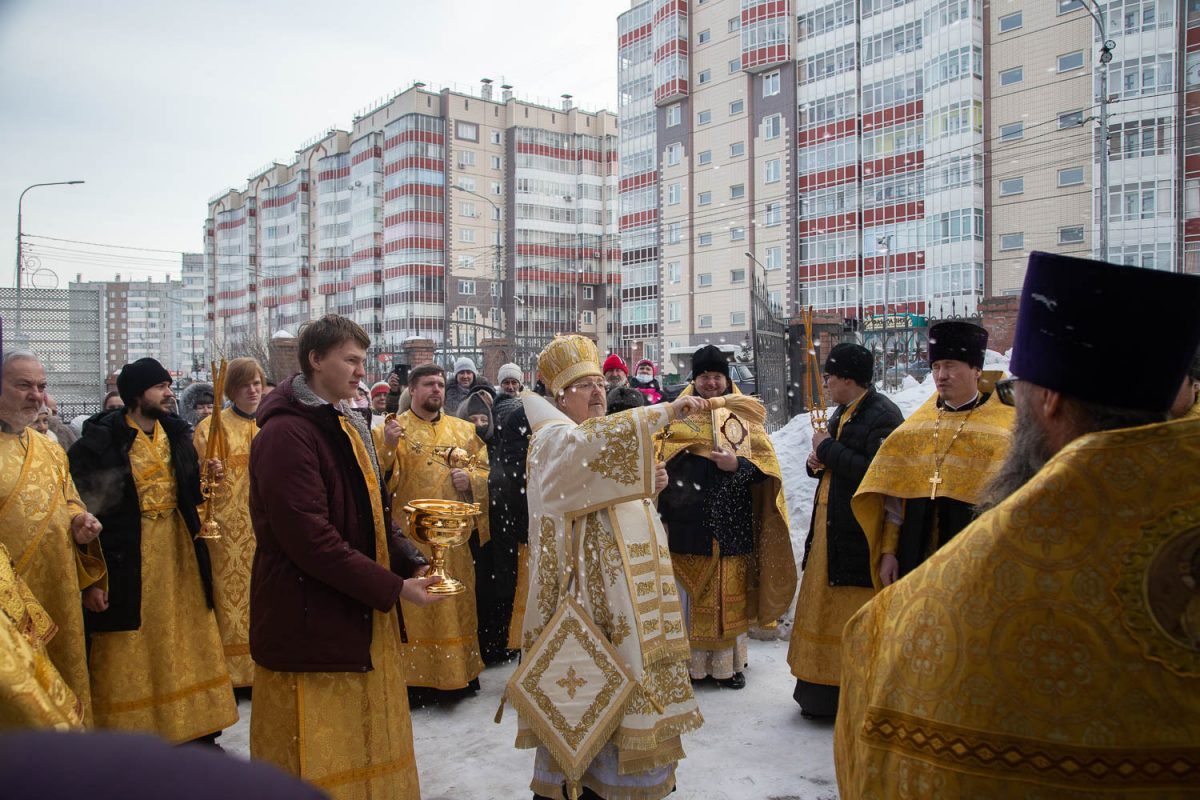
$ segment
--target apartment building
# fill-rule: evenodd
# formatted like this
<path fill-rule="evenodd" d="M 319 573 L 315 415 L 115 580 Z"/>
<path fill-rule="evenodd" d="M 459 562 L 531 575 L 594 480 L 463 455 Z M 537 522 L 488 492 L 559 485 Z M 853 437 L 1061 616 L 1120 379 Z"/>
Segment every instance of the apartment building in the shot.
<path fill-rule="evenodd" d="M 180 308 L 180 328 L 172 332 L 176 338 L 179 368 L 183 374 L 192 379 L 207 377 L 208 367 L 206 352 L 207 325 L 206 320 L 206 299 L 209 293 L 204 253 L 183 253 L 181 263 L 181 287 L 179 292 Z"/>
<path fill-rule="evenodd" d="M 990 58 L 987 168 L 990 220 L 988 247 L 990 254 L 989 295 L 1019 294 L 1028 252 L 1034 249 L 1103 258 L 1101 199 L 1101 73 L 1107 68 L 1108 122 L 1107 259 L 1114 262 L 1173 271 L 1200 269 L 1200 86 L 1200 7 L 1186 13 L 1175 0 L 1112 0 L 1095 5 L 1077 0 L 993 0 L 986 8 L 985 25 Z M 1187 118 L 1195 120 L 1188 136 Z"/>
<path fill-rule="evenodd" d="M 193 348 L 190 337 L 185 337 L 185 283 L 180 280 L 122 280 L 118 273 L 114 280 L 107 282 L 83 282 L 71 284 L 74 291 L 95 285 L 104 293 L 105 361 L 107 374 L 118 373 L 124 364 L 143 358 L 154 358 L 176 377 L 191 376 Z M 202 342 L 196 342 L 196 348 L 202 348 Z"/>
<path fill-rule="evenodd" d="M 351 130 L 331 130 L 305 143 L 291 163 L 273 163 L 250 178 L 246 186 L 213 197 L 205 227 L 205 253 L 214 291 L 208 309 L 213 337 L 224 343 L 288 329 L 330 310 L 361 323 L 381 349 L 393 349 L 410 336 L 433 339 L 447 359 L 454 353 L 475 353 L 483 339 L 508 339 L 528 361 L 556 333 L 575 329 L 594 335 L 605 348 L 619 321 L 620 252 L 617 237 L 617 128 L 614 114 L 579 110 L 567 94 L 557 106 L 524 102 L 505 84 L 497 97 L 491 80 L 484 79 L 476 93 L 433 89 L 418 83 L 356 114 Z"/>

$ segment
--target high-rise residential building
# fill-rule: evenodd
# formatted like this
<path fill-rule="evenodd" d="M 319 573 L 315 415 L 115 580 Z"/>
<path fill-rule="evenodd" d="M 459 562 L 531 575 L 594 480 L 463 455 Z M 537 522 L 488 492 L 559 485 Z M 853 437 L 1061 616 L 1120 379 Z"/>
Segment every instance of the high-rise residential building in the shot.
<path fill-rule="evenodd" d="M 1111 261 L 1155 269 L 1200 271 L 1200 168 L 1195 157 L 1200 148 L 1200 7 L 1185 18 L 1176 0 L 1112 0 L 1099 4 L 1100 16 L 1092 16 L 1097 7 L 1082 0 L 1006 0 L 989 4 L 985 24 L 990 58 L 987 172 L 990 216 L 989 294 L 1019 294 L 1028 252 L 1033 249 L 1101 257 L 1101 158 L 1104 151 L 1100 132 L 1102 59 L 1107 51 L 1108 123 L 1107 259 Z M 1194 120 L 1189 141 L 1187 118 Z M 1189 59 L 1194 69 L 1184 73 Z"/>
<path fill-rule="evenodd" d="M 105 295 L 105 310 L 106 374 L 118 373 L 123 365 L 141 358 L 154 358 L 176 377 L 189 377 L 192 370 L 190 339 L 185 345 L 183 336 L 185 315 L 184 284 L 181 280 L 167 279 L 160 282 L 149 280 L 123 281 L 118 273 L 114 281 L 72 284 L 72 289 L 99 286 Z"/>
<path fill-rule="evenodd" d="M 180 308 L 180 327 L 171 333 L 176 338 L 179 368 L 184 375 L 193 380 L 207 375 L 209 365 L 206 360 L 206 340 L 207 336 L 206 305 L 209 290 L 204 253 L 183 253 L 182 257 L 181 288 L 179 292 Z"/>
<path fill-rule="evenodd" d="M 518 100 L 506 84 L 497 99 L 491 81 L 485 78 L 478 93 L 431 89 L 419 83 L 356 114 L 350 131 L 331 130 L 307 142 L 289 165 L 276 163 L 252 176 L 244 189 L 230 190 L 211 199 L 205 230 L 206 266 L 215 289 L 208 309 L 212 334 L 218 345 L 236 347 L 238 338 L 261 339 L 329 311 L 349 316 L 364 326 L 380 350 L 393 350 L 410 337 L 432 338 L 446 359 L 456 353 L 475 354 L 483 339 L 506 339 L 528 363 L 554 334 L 575 329 L 595 335 L 605 348 L 617 324 L 620 252 L 617 240 L 616 118 L 610 113 L 577 109 L 567 94 L 556 107 Z"/>

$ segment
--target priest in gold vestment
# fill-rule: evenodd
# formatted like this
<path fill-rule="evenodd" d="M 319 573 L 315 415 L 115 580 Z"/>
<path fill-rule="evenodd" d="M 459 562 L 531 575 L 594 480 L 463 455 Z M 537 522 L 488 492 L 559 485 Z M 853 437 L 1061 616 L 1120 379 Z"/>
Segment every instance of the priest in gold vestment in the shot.
<path fill-rule="evenodd" d="M 674 420 L 667 430 L 659 453 L 668 470 L 668 484 L 658 498 L 658 508 L 667 533 L 692 653 L 689 669 L 692 680 L 714 679 L 728 689 L 744 688 L 750 625 L 772 626 L 788 609 L 795 594 L 797 577 L 779 463 L 766 430 L 762 424 L 745 422 L 730 428 L 726 411 L 716 411 L 711 414 Z M 741 393 L 730 379 L 728 356 L 713 345 L 704 345 L 693 354 L 693 381 L 681 394 L 706 399 Z M 724 432 L 729 431 L 736 441 L 731 442 Z M 714 439 L 714 420 L 719 434 Z"/>
<path fill-rule="evenodd" d="M 298 348 L 302 372 L 282 382 L 261 404 L 257 416 L 261 429 L 251 453 L 251 512 L 258 547 L 253 567 L 250 644 L 256 667 L 251 724 L 251 757 L 270 763 L 321 788 L 336 800 L 417 800 L 420 796 L 401 653 L 399 603 L 401 596 L 416 605 L 432 602 L 424 587 L 438 579 L 420 577 L 421 564 L 392 527 L 385 501 L 380 457 L 366 420 L 349 403 L 356 395 L 370 341 L 360 326 L 344 317 L 329 315 L 301 327 Z"/>
<path fill-rule="evenodd" d="M 583 335 L 556 338 L 539 356 L 538 371 L 548 390 L 545 398 L 527 392 L 522 399 L 533 432 L 528 457 L 529 546 L 527 551 L 529 582 L 521 637 L 526 655 L 551 618 L 566 588 L 561 577 L 569 570 L 578 575 L 580 601 L 587 614 L 637 677 L 637 684 L 611 736 L 582 777 L 582 786 L 602 798 L 662 798 L 674 790 L 676 764 L 684 755 L 679 736 L 703 723 L 688 677 L 689 649 L 665 532 L 653 505 L 653 495 L 666 484 L 665 468 L 656 462 L 655 438 L 675 417 L 707 410 L 707 402 L 695 396 L 606 416 L 606 388 L 595 345 Z M 519 721 L 517 747 L 537 749 L 531 787 L 540 798 L 564 799 L 564 777 L 544 740 L 554 733 L 538 729 L 523 715 Z"/>
<path fill-rule="evenodd" d="M 972 520 L 983 489 L 999 467 L 1010 443 L 1013 411 L 999 401 L 991 390 L 998 373 L 982 371 L 988 335 L 986 330 L 969 322 L 949 321 L 934 325 L 929 332 L 930 377 L 938 391 L 884 440 L 852 500 L 852 509 L 869 542 L 873 579 L 879 589 L 906 575 L 950 540 Z"/>
<path fill-rule="evenodd" d="M 237 358 L 228 363 L 224 391 L 231 403 L 228 413 L 222 413 L 220 421 L 225 439 L 226 457 L 222 465 L 223 477 L 213 501 L 212 518 L 219 524 L 221 538 L 207 542 L 212 561 L 215 612 L 223 644 L 225 658 L 234 687 L 250 687 L 253 682 L 253 665 L 249 648 L 250 579 L 255 544 L 249 509 L 249 461 L 251 444 L 259 429 L 254 416 L 261 399 L 264 375 L 258 362 L 252 358 Z M 195 448 L 201 460 L 205 457 L 213 418 L 210 414 L 197 424 L 193 439 Z"/>
<path fill-rule="evenodd" d="M 480 544 L 488 540 L 487 450 L 471 423 L 447 414 L 443 408 L 445 397 L 445 373 L 437 364 L 418 365 L 409 374 L 410 408 L 395 418 L 405 433 L 396 448 L 388 489 L 392 494 L 392 516 L 405 531 L 408 519 L 403 506 L 413 499 L 440 499 L 479 503 L 483 511 L 477 522 Z M 468 590 L 433 606 L 417 607 L 402 602 L 406 639 L 402 647 L 407 682 L 410 687 L 426 687 L 445 692 L 468 692 L 479 688 L 478 677 L 484 668 L 480 651 L 475 593 L 475 574 L 470 548 L 464 545 L 447 549 L 446 572 L 465 584 Z M 450 469 L 444 458 L 445 448 L 459 447 L 486 469 Z M 428 546 L 416 544 L 428 558 Z"/>
<path fill-rule="evenodd" d="M 16 572 L 7 549 L 0 542 L 0 733 L 7 729 L 46 728 L 68 730 L 83 727 L 83 705 L 58 672 L 47 653 L 47 645 L 60 631 Z"/>
<path fill-rule="evenodd" d="M 1164 421 L 1189 359 L 1200 340 L 1200 278 L 1034 252 L 1030 257 L 1017 321 L 1011 368 L 1015 378 L 997 385 L 997 395 L 1018 407 L 1012 450 L 987 493 L 990 509 L 906 578 L 884 590 L 849 621 L 844 636 L 843 688 L 834 738 L 840 795 L 847 798 L 1195 798 L 1200 782 L 1200 641 L 1186 626 L 1200 593 L 1200 481 L 1180 478 L 1200 474 L 1200 418 Z M 1159 334 L 1150 346 L 1111 321 L 1118 316 L 1128 323 L 1154 324 Z"/>
<path fill-rule="evenodd" d="M 171 742 L 214 741 L 222 730 L 237 721 L 237 712 L 212 605 L 210 564 L 205 541 L 193 539 L 200 527 L 197 507 L 201 502 L 198 461 L 188 424 L 174 415 L 170 374 L 155 360 L 146 358 L 124 366 L 117 381 L 126 408 L 97 414 L 85 422 L 83 435 L 69 451 L 71 472 L 82 498 L 104 526 L 100 538 L 106 556 L 109 575 L 109 594 L 99 609 L 86 611 L 85 618 L 91 637 L 89 659 L 94 720 L 97 727 L 156 733 Z"/>
<path fill-rule="evenodd" d="M 85 724 L 91 724 L 91 705 L 82 602 L 95 607 L 107 589 L 103 559 L 96 538 L 100 531 L 99 521 L 85 509 L 71 477 L 65 452 L 50 439 L 35 434 L 29 425 L 41 406 L 46 384 L 45 370 L 34 354 L 17 350 L 5 355 L 0 409 L 0 543 L 7 547 L 18 573 L 59 629 L 46 648 L 55 667 L 82 704 Z"/>

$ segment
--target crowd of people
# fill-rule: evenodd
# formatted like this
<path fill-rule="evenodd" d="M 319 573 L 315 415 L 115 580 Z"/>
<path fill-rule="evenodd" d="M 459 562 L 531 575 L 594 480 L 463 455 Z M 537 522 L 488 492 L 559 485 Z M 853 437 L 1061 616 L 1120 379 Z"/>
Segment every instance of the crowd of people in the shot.
<path fill-rule="evenodd" d="M 734 692 L 747 686 L 750 632 L 790 632 L 791 693 L 804 719 L 834 720 L 837 779 L 843 797 L 1184 796 L 1200 783 L 1200 279 L 1032 253 L 1020 305 L 1009 375 L 984 369 L 989 331 L 961 320 L 929 328 L 930 399 L 908 417 L 875 385 L 872 351 L 853 341 L 831 347 L 822 369 L 833 411 L 817 416 L 805 468 L 817 485 L 811 520 L 789 520 L 781 461 L 754 405 L 731 381 L 728 355 L 712 344 L 697 347 L 687 388 L 667 402 L 651 360 L 626 361 L 579 334 L 555 337 L 530 371 L 504 363 L 491 384 L 468 358 L 396 368 L 384 382 L 364 384 L 369 337 L 355 322 L 330 314 L 300 329 L 297 370 L 275 384 L 253 358 L 234 358 L 219 385 L 191 384 L 176 397 L 171 376 L 154 358 L 126 364 L 101 409 L 76 430 L 57 421 L 45 368 L 33 351 L 5 352 L 0 400 L 0 648 L 0 728 L 134 732 L 213 746 L 251 700 L 250 755 L 336 798 L 419 798 L 410 706 L 471 701 L 489 664 L 520 660 L 504 698 L 518 713 L 517 747 L 531 749 L 534 798 L 662 798 L 675 791 L 684 735 L 704 725 L 692 685 L 704 681 Z M 466 591 L 440 592 L 429 547 L 409 534 L 414 500 L 478 504 L 468 545 L 447 550 L 446 569 Z M 1128 316 L 1153 320 L 1154 341 L 1129 336 Z M 791 529 L 807 535 L 794 551 Z"/>

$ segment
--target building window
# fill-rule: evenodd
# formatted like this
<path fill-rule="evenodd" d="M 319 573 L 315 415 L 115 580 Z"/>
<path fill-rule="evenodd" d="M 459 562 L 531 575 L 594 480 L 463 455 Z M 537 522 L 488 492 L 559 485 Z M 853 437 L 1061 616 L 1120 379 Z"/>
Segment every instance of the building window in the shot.
<path fill-rule="evenodd" d="M 745 143 L 738 141 L 740 142 L 735 142 L 730 145 L 730 157 L 738 157 L 744 155 L 745 151 Z"/>
<path fill-rule="evenodd" d="M 1001 86 L 1007 86 L 1019 83 L 1023 80 L 1023 67 L 1018 67 L 1001 71 L 999 74 Z"/>
<path fill-rule="evenodd" d="M 499 196 L 503 194 L 503 188 L 501 183 L 497 182 L 491 182 L 491 193 L 494 195 Z"/>
<path fill-rule="evenodd" d="M 1061 245 L 1082 243 L 1084 240 L 1084 230 L 1083 226 L 1067 226 L 1058 229 L 1058 243 Z"/>
<path fill-rule="evenodd" d="M 702 206 L 711 204 L 712 200 L 712 196 L 711 191 L 705 191 L 698 194 L 698 205 Z"/>
<path fill-rule="evenodd" d="M 730 270 L 730 282 L 734 284 L 746 282 L 746 270 L 743 268 L 738 268 Z"/>
<path fill-rule="evenodd" d="M 701 151 L 698 155 L 697 161 L 699 165 L 706 165 L 711 163 L 712 159 L 711 150 L 704 150 L 706 151 Z"/>
<path fill-rule="evenodd" d="M 763 76 L 763 82 L 762 97 L 768 97 L 779 94 L 781 87 L 781 79 L 779 70 L 767 74 Z"/>
<path fill-rule="evenodd" d="M 1000 250 L 1004 251 L 1013 250 L 1021 250 L 1024 246 L 1023 233 L 1009 233 L 1007 234 L 1002 234 L 1000 238 Z"/>
<path fill-rule="evenodd" d="M 746 232 L 744 227 L 735 227 L 730 229 L 730 237 L 731 241 L 743 241 L 746 237 Z"/>
<path fill-rule="evenodd" d="M 1023 177 L 1000 180 L 1000 196 L 1007 196 L 1021 194 L 1023 193 Z"/>
<path fill-rule="evenodd" d="M 708 28 L 699 32 L 697 36 L 697 44 L 703 44 L 708 43 L 711 39 L 711 32 Z"/>
<path fill-rule="evenodd" d="M 703 110 L 698 112 L 697 117 L 697 122 L 698 126 L 708 125 L 711 121 L 711 110 Z"/>
<path fill-rule="evenodd" d="M 474 202 L 462 202 L 460 205 L 460 213 L 464 216 L 473 218 L 477 216 Z"/>
<path fill-rule="evenodd" d="M 667 204 L 672 205 L 679 204 L 681 200 L 681 187 L 679 183 L 672 183 L 667 185 Z"/>
<path fill-rule="evenodd" d="M 702 233 L 697 235 L 697 246 L 702 247 L 711 246 L 713 237 L 711 233 Z"/>
<path fill-rule="evenodd" d="M 1083 167 L 1073 167 L 1071 168 L 1065 168 L 1058 171 L 1058 187 L 1068 187 L 1082 184 L 1084 180 Z"/>
<path fill-rule="evenodd" d="M 465 243 L 475 243 L 475 230 L 470 228 L 462 228 L 460 231 L 459 241 Z"/>
<path fill-rule="evenodd" d="M 734 200 L 745 198 L 745 188 L 744 184 L 738 184 L 730 187 L 730 198 Z"/>
<path fill-rule="evenodd" d="M 1020 140 L 1023 136 L 1023 122 L 1016 122 L 1000 126 L 1000 141 L 1013 141 Z"/>
<path fill-rule="evenodd" d="M 766 161 L 764 169 L 764 182 L 770 184 L 781 180 L 781 160 L 777 158 Z"/>
<path fill-rule="evenodd" d="M 681 321 L 681 303 L 676 301 L 670 301 L 667 305 L 667 310 L 668 322 L 673 323 L 677 323 Z"/>
<path fill-rule="evenodd" d="M 676 284 L 681 282 L 681 268 L 679 262 L 669 262 L 667 266 L 668 283 Z"/>
<path fill-rule="evenodd" d="M 781 269 L 783 265 L 782 250 L 782 246 L 774 246 L 766 248 L 764 263 L 764 268 L 770 271 Z"/>
<path fill-rule="evenodd" d="M 681 144 L 677 143 L 673 143 L 666 148 L 666 156 L 665 160 L 667 166 L 672 166 L 677 165 L 681 162 L 682 150 Z"/>
<path fill-rule="evenodd" d="M 1084 67 L 1084 55 L 1082 50 L 1070 53 L 1058 56 L 1057 63 L 1057 71 L 1060 73 Z"/>
<path fill-rule="evenodd" d="M 1082 125 L 1084 120 L 1083 110 L 1060 113 L 1057 118 L 1058 126 L 1059 129 L 1078 127 Z"/>
<path fill-rule="evenodd" d="M 672 127 L 680 124 L 681 120 L 681 104 L 677 103 L 668 107 L 666 111 L 666 127 Z"/>
<path fill-rule="evenodd" d="M 476 187 L 474 178 L 466 177 L 460 177 L 458 183 L 458 187 L 466 191 L 474 191 Z"/>
<path fill-rule="evenodd" d="M 1023 23 L 1022 16 L 1022 12 L 1019 11 L 1014 13 L 999 17 L 999 29 L 1000 33 L 1007 33 L 1021 28 Z"/>
<path fill-rule="evenodd" d="M 475 152 L 470 150 L 462 150 L 458 152 L 458 163 L 459 167 L 474 166 L 476 162 L 475 159 Z"/>
<path fill-rule="evenodd" d="M 1084 7 L 1082 0 L 1058 0 L 1058 9 L 1057 13 L 1060 15 Z"/>
<path fill-rule="evenodd" d="M 588 300 L 594 299 L 594 286 L 586 285 L 582 287 L 582 295 L 583 299 Z"/>
<path fill-rule="evenodd" d="M 590 310 L 585 310 L 581 312 L 581 324 L 586 325 L 590 325 L 594 324 L 594 312 Z"/>
<path fill-rule="evenodd" d="M 770 140 L 778 138 L 782 135 L 782 115 L 776 114 L 763 119 L 763 135 L 766 140 Z"/>
<path fill-rule="evenodd" d="M 502 143 L 502 135 L 500 131 L 491 131 L 490 136 L 490 140 L 492 144 L 498 145 Z"/>
<path fill-rule="evenodd" d="M 734 311 L 730 313 L 730 322 L 731 326 L 744 326 L 746 323 L 746 311 Z"/>
<path fill-rule="evenodd" d="M 476 292 L 476 285 L 474 280 L 458 280 L 458 292 L 462 295 L 474 295 Z"/>
<path fill-rule="evenodd" d="M 699 315 L 698 326 L 700 328 L 712 328 L 712 316 L 710 313 L 705 315 Z"/>
<path fill-rule="evenodd" d="M 729 19 L 727 23 L 727 31 L 731 33 L 740 30 L 741 24 L 740 16 L 736 16 Z"/>
<path fill-rule="evenodd" d="M 456 123 L 456 136 L 460 139 L 477 142 L 478 140 L 478 125 L 460 121 Z"/>
<path fill-rule="evenodd" d="M 697 84 L 702 85 L 711 81 L 711 69 L 704 69 L 699 72 L 697 78 Z"/>
<path fill-rule="evenodd" d="M 738 72 L 741 68 L 740 59 L 734 59 L 728 62 L 728 72 L 731 74 Z"/>
<path fill-rule="evenodd" d="M 497 170 L 502 168 L 502 162 L 500 156 L 491 156 L 490 159 L 491 169 Z"/>
<path fill-rule="evenodd" d="M 729 112 L 730 116 L 739 114 L 744 111 L 744 101 L 739 99 L 734 101 L 729 104 Z"/>
<path fill-rule="evenodd" d="M 765 226 L 774 226 L 782 224 L 782 202 L 772 202 L 765 205 Z"/>
<path fill-rule="evenodd" d="M 668 223 L 667 230 L 667 240 L 668 244 L 677 244 L 681 242 L 681 236 L 682 224 L 678 222 Z"/>
<path fill-rule="evenodd" d="M 712 287 L 712 277 L 711 273 L 702 273 L 697 275 L 697 286 L 700 288 Z"/>

